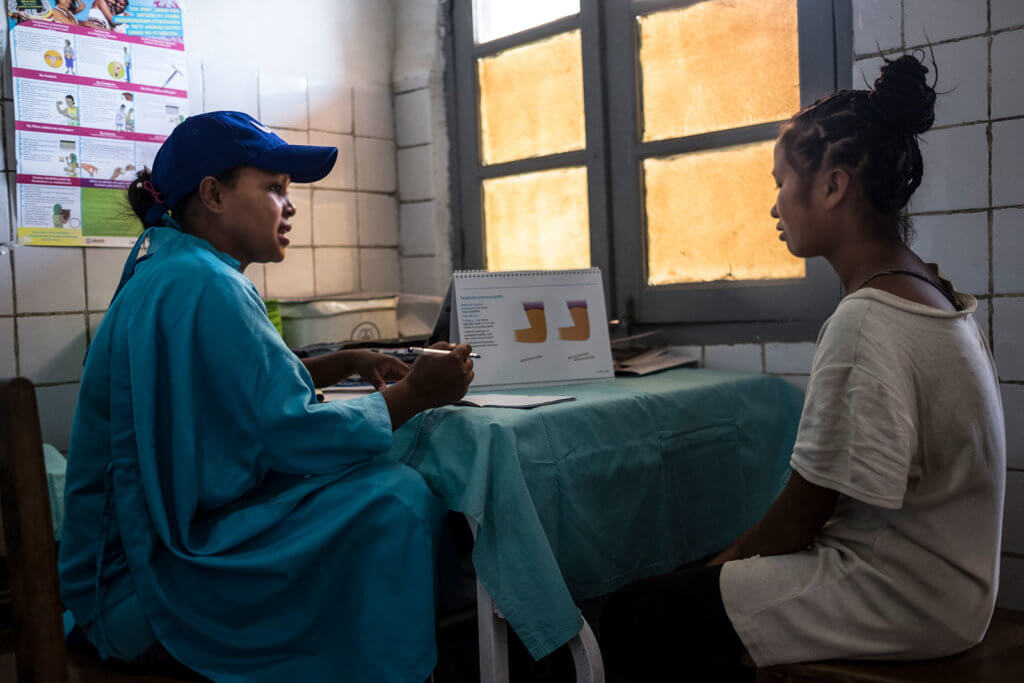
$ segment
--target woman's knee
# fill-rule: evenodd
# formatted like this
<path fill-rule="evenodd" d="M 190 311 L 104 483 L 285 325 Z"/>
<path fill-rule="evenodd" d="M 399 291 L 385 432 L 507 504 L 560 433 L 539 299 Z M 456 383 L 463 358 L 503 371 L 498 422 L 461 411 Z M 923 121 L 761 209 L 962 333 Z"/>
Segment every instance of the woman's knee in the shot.
<path fill-rule="evenodd" d="M 400 464 L 390 464 L 383 467 L 373 475 L 374 484 L 380 489 L 383 500 L 399 514 L 428 524 L 435 534 L 440 526 L 444 510 L 440 500 L 435 496 L 422 476 L 413 468 Z"/>

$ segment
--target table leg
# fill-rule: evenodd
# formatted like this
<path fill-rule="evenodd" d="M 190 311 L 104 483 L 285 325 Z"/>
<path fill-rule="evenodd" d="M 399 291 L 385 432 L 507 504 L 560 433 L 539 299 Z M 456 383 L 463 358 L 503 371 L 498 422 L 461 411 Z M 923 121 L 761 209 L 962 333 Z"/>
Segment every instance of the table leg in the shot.
<path fill-rule="evenodd" d="M 509 683 L 507 623 L 479 579 L 476 583 L 477 594 L 478 642 L 481 683 Z M 584 617 L 582 629 L 568 644 L 573 657 L 577 683 L 604 683 L 605 675 L 599 647 L 590 625 Z M 479 525 L 467 514 L 466 519 L 475 541 Z"/>
<path fill-rule="evenodd" d="M 509 683 L 507 623 L 482 584 L 477 580 L 477 602 L 480 679 L 481 683 Z M 596 638 L 588 622 L 584 619 L 583 625 L 580 631 L 568 644 L 573 658 L 577 683 L 604 683 L 605 677 L 602 658 Z"/>
<path fill-rule="evenodd" d="M 584 619 L 583 625 L 579 634 L 568 642 L 572 654 L 576 673 L 576 683 L 604 683 L 605 676 L 601 654 L 596 638 L 588 622 Z"/>
<path fill-rule="evenodd" d="M 477 606 L 480 677 L 481 683 L 509 683 L 508 659 L 507 623 L 501 615 L 483 585 L 477 580 Z"/>

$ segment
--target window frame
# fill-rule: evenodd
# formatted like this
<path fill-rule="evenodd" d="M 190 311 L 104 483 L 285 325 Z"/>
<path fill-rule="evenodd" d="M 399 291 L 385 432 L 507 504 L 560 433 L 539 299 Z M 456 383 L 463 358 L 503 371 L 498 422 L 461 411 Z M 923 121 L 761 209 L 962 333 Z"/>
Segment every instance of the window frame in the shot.
<path fill-rule="evenodd" d="M 452 172 L 453 262 L 459 268 L 483 268 L 486 256 L 482 194 L 484 179 L 568 166 L 587 167 L 591 265 L 602 269 L 609 316 L 623 318 L 633 331 L 652 325 L 669 329 L 672 338 L 697 344 L 750 340 L 752 322 L 773 338 L 807 338 L 833 310 L 841 295 L 841 287 L 830 265 L 822 258 L 807 259 L 805 279 L 722 281 L 651 286 L 646 283 L 646 219 L 643 213 L 643 159 L 775 139 L 782 120 L 665 140 L 644 142 L 641 137 L 638 16 L 694 4 L 702 0 L 581 0 L 580 13 L 476 46 L 472 18 L 472 0 L 451 0 L 447 14 L 446 69 Z M 586 149 L 484 166 L 481 162 L 476 60 L 575 29 L 581 30 Z M 836 89 L 850 86 L 852 79 L 852 13 L 850 0 L 798 0 L 800 99 L 803 106 Z"/>
<path fill-rule="evenodd" d="M 447 89 L 454 98 L 455 126 L 449 129 L 457 132 L 452 138 L 453 173 L 452 178 L 455 231 L 460 240 L 453 256 L 456 265 L 465 268 L 484 268 L 487 248 L 484 241 L 483 181 L 492 178 L 566 167 L 586 167 L 587 175 L 591 265 L 603 270 L 606 301 L 612 302 L 609 219 L 606 193 L 608 168 L 606 146 L 603 141 L 604 129 L 603 85 L 599 67 L 601 56 L 599 16 L 601 0 L 581 0 L 581 12 L 514 34 L 476 45 L 472 17 L 472 0 L 452 0 L 452 31 L 447 32 L 453 42 L 453 53 L 448 61 L 450 73 L 454 65 L 454 88 Z M 487 165 L 482 165 L 480 152 L 479 97 L 476 73 L 476 60 L 511 49 L 577 29 L 581 30 L 585 129 L 585 149 Z"/>

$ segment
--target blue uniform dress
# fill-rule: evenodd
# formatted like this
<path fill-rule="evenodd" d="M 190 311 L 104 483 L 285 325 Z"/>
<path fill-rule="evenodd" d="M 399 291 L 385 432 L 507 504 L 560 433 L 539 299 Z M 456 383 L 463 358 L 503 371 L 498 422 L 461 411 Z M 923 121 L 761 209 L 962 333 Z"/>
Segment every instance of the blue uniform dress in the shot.
<path fill-rule="evenodd" d="M 311 376 L 278 335 L 254 286 L 239 271 L 239 262 L 200 239 L 163 226 L 150 231 L 150 254 L 141 260 L 107 312 L 88 353 L 73 426 L 66 479 L 66 514 L 59 560 L 63 602 L 104 656 L 134 657 L 158 639 L 171 654 L 191 668 L 217 681 L 423 681 L 435 664 L 434 617 L 435 547 L 443 509 L 414 470 L 376 458 L 391 447 L 391 421 L 380 394 L 347 402 L 317 403 Z"/>

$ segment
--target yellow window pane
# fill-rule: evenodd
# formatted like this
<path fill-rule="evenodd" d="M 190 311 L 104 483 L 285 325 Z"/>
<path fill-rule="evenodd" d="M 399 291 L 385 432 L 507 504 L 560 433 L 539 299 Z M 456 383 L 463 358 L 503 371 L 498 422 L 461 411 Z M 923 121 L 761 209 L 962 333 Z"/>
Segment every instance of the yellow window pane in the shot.
<path fill-rule="evenodd" d="M 580 31 L 576 30 L 544 40 L 514 48 L 478 61 L 481 152 L 483 164 L 491 164 L 585 148 L 585 136 Z"/>
<path fill-rule="evenodd" d="M 645 160 L 643 166 L 645 180 L 648 247 L 648 284 L 655 285 L 733 280 L 756 280 L 801 278 L 805 276 L 805 262 L 791 255 L 775 229 L 777 221 L 769 213 L 775 199 L 775 188 L 771 175 L 774 140 L 733 147 Z"/>
<path fill-rule="evenodd" d="M 557 169 L 483 180 L 483 192 L 487 267 L 491 270 L 549 269 L 587 268 L 590 264 L 589 223 L 586 168 Z"/>
<path fill-rule="evenodd" d="M 639 18 L 642 83 L 643 135 L 645 141 L 678 137 L 789 118 L 800 106 L 797 18 L 797 0 L 706 0 L 683 8 L 654 13 Z"/>

